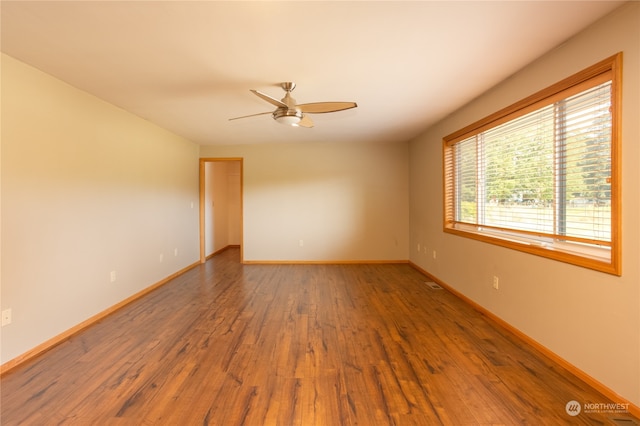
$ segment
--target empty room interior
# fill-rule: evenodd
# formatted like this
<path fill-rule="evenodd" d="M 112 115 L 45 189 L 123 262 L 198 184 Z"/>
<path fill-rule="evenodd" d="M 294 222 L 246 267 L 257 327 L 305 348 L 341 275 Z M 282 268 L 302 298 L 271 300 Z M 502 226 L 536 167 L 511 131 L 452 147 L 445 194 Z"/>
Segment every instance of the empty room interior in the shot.
<path fill-rule="evenodd" d="M 97 424 L 325 425 L 640 424 L 640 1 L 391 1 L 387 2 L 227 1 L 1 1 L 1 162 L 0 423 L 4 425 Z"/>

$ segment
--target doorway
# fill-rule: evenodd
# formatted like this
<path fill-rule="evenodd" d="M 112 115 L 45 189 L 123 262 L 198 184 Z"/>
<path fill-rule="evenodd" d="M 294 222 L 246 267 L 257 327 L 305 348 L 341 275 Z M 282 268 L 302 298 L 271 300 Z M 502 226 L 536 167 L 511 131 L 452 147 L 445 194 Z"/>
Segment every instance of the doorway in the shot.
<path fill-rule="evenodd" d="M 200 230 L 200 262 L 204 263 L 207 259 L 229 247 L 240 247 L 240 261 L 243 262 L 243 222 L 242 218 L 243 190 L 243 158 L 201 158 L 199 166 Z"/>

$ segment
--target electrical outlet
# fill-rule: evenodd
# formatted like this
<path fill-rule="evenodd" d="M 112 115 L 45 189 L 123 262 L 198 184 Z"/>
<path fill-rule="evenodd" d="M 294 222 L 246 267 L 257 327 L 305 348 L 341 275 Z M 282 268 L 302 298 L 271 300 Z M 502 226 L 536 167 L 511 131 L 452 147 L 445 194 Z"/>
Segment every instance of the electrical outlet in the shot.
<path fill-rule="evenodd" d="M 117 277 L 116 276 L 116 271 L 111 271 L 110 274 L 110 281 L 111 283 L 115 282 Z"/>
<path fill-rule="evenodd" d="M 421 250 L 421 245 L 419 242 L 417 245 L 417 252 L 420 252 Z"/>
<path fill-rule="evenodd" d="M 493 276 L 493 288 L 497 290 L 499 289 L 499 278 L 497 276 Z"/>
<path fill-rule="evenodd" d="M 437 254 L 435 249 L 434 251 L 433 249 L 432 254 L 433 259 L 436 259 L 437 258 Z"/>
<path fill-rule="evenodd" d="M 177 258 L 178 254 L 178 248 L 175 248 L 174 251 L 174 256 L 176 256 Z"/>
<path fill-rule="evenodd" d="M 159 256 L 159 262 L 162 263 L 164 259 L 164 256 L 162 252 Z"/>
<path fill-rule="evenodd" d="M 1 319 L 1 325 L 3 326 L 11 324 L 12 320 L 12 313 L 11 309 L 5 309 L 7 310 L 3 310 L 1 314 L 2 318 Z"/>
<path fill-rule="evenodd" d="M 304 246 L 304 242 L 301 238 L 299 241 L 299 247 L 303 247 Z"/>

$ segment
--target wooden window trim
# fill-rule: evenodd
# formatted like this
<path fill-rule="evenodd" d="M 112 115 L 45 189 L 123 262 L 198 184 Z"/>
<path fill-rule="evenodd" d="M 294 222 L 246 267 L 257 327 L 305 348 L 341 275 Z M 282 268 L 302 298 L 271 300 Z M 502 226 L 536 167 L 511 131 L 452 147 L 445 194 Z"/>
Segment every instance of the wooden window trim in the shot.
<path fill-rule="evenodd" d="M 595 270 L 620 276 L 622 272 L 621 251 L 621 194 L 621 111 L 622 53 L 620 52 L 608 58 L 501 110 L 471 124 L 443 138 L 443 194 L 444 232 L 493 244 Z M 553 103 L 561 97 L 567 97 L 567 93 L 578 93 L 584 90 L 586 86 L 591 86 L 611 79 L 612 98 L 611 103 L 611 232 L 610 258 L 605 260 L 555 249 L 522 241 L 508 236 L 501 236 L 499 232 L 488 232 L 466 229 L 454 223 L 454 195 L 452 189 L 453 170 L 449 169 L 452 159 L 451 146 L 471 136 L 504 123 L 527 113 Z"/>

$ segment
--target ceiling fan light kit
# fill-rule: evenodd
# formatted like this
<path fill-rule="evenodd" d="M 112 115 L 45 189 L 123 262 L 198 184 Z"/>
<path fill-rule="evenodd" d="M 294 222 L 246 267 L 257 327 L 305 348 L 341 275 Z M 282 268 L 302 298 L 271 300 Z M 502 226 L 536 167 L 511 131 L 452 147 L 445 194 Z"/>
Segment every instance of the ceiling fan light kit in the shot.
<path fill-rule="evenodd" d="M 297 85 L 293 82 L 285 82 L 281 84 L 282 89 L 286 92 L 284 97 L 280 101 L 268 95 L 252 89 L 250 91 L 262 99 L 277 107 L 273 112 L 267 112 L 232 118 L 229 120 L 233 120 L 261 115 L 271 114 L 274 119 L 279 123 L 290 126 L 310 128 L 314 126 L 313 122 L 307 114 L 336 112 L 357 107 L 356 102 L 323 102 L 302 104 L 298 105 L 295 100 L 291 97 L 291 93 Z"/>
<path fill-rule="evenodd" d="M 290 109 L 284 110 L 280 108 L 273 112 L 273 116 L 276 121 L 281 124 L 286 125 L 294 126 L 298 127 L 303 117 L 302 112 L 294 109 Z"/>

